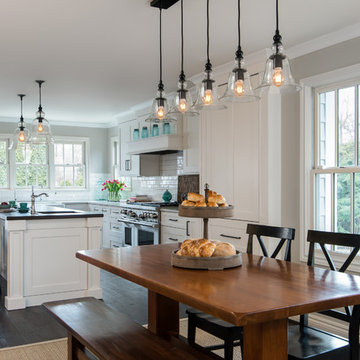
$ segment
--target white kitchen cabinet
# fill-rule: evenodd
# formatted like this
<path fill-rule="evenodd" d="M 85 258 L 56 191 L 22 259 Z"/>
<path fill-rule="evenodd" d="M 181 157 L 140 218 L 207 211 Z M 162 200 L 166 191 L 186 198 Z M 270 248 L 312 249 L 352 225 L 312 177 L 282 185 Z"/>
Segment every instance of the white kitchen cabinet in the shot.
<path fill-rule="evenodd" d="M 198 174 L 200 171 L 200 121 L 199 117 L 184 117 L 183 122 L 183 174 Z"/>
<path fill-rule="evenodd" d="M 139 172 L 140 160 L 139 155 L 128 155 L 128 144 L 131 140 L 134 127 L 136 122 L 130 121 L 124 123 L 119 126 L 119 147 L 120 151 L 119 158 L 119 176 L 138 176 Z"/>
<path fill-rule="evenodd" d="M 259 103 L 255 103 L 229 104 L 227 110 L 210 112 L 202 112 L 201 117 L 201 184 L 209 183 L 210 188 L 225 196 L 229 204 L 234 205 L 234 219 L 259 222 L 259 156 L 260 152 L 259 145 Z"/>
<path fill-rule="evenodd" d="M 173 211 L 166 211 L 161 210 L 161 243 L 181 242 L 189 238 L 198 238 L 202 237 L 202 219 L 194 218 L 180 217 L 177 212 Z"/>

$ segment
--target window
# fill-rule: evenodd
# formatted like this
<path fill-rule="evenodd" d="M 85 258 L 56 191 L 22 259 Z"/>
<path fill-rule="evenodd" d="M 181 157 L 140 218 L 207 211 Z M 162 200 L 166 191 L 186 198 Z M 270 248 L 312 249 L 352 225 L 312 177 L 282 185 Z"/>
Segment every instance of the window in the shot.
<path fill-rule="evenodd" d="M 311 172 L 314 188 L 314 225 L 317 230 L 360 233 L 360 137 L 359 129 L 360 81 L 315 90 L 315 121 L 314 168 Z M 335 247 L 331 250 L 340 251 L 346 250 Z"/>
<path fill-rule="evenodd" d="M 67 142 L 64 141 L 60 142 L 56 142 L 54 146 L 54 156 L 55 178 L 55 188 L 84 188 L 86 185 L 85 149 L 85 142 L 80 141 L 78 142 Z"/>
<path fill-rule="evenodd" d="M 19 143 L 15 153 L 15 157 L 16 169 L 15 168 L 16 187 L 29 187 L 33 185 L 37 186 L 48 187 L 48 147 L 43 144 L 35 144 L 31 145 L 27 144 L 21 144 Z"/>
<path fill-rule="evenodd" d="M 8 141 L 5 139 L 1 139 L 0 137 L 0 188 L 8 188 L 9 186 L 9 175 L 8 156 Z"/>

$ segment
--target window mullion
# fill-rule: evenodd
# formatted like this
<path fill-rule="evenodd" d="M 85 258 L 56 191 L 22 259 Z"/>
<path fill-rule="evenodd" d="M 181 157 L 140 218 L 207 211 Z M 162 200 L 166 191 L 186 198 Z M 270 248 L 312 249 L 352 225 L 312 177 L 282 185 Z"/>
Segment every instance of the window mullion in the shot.
<path fill-rule="evenodd" d="M 358 160 L 359 154 L 359 102 L 358 104 L 359 96 L 359 86 L 355 86 L 355 162 L 355 166 L 359 166 L 359 158 Z"/>
<path fill-rule="evenodd" d="M 355 176 L 354 173 L 351 173 L 350 176 L 350 227 L 352 234 L 354 231 L 354 217 L 355 213 L 354 202 L 355 197 L 354 196 L 355 185 L 354 187 Z"/>
<path fill-rule="evenodd" d="M 331 177 L 331 187 L 332 191 L 331 202 L 331 231 L 335 232 L 335 207 L 336 203 L 335 196 L 335 178 L 336 174 L 334 172 Z"/>
<path fill-rule="evenodd" d="M 338 88 L 335 92 L 335 140 L 336 138 L 335 145 L 335 153 L 336 165 L 338 168 L 339 164 L 339 115 L 338 96 L 339 90 Z"/>

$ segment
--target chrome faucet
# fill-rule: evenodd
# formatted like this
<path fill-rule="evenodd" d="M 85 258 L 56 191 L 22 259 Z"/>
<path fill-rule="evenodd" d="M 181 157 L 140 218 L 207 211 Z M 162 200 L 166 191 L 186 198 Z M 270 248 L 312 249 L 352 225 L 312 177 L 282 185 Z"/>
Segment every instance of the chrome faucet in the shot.
<path fill-rule="evenodd" d="M 34 191 L 34 187 L 32 186 L 31 203 L 31 214 L 35 214 L 36 213 L 35 206 L 35 199 L 39 197 L 44 196 L 48 197 L 50 196 L 46 193 L 41 193 L 37 195 L 35 195 Z"/>

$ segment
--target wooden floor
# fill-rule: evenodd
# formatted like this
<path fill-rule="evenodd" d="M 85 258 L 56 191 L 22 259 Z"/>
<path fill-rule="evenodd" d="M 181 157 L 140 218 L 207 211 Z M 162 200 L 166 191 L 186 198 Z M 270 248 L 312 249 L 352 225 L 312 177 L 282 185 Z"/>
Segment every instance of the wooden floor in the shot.
<path fill-rule="evenodd" d="M 6 347 L 26 344 L 50 340 L 65 337 L 67 332 L 54 320 L 42 306 L 31 307 L 26 309 L 20 310 L 7 311 L 4 306 L 4 295 L 6 291 L 6 282 L 0 277 L 1 292 L 0 301 L 0 347 Z M 101 274 L 101 285 L 103 289 L 103 299 L 105 303 L 119 311 L 125 313 L 138 323 L 143 324 L 147 324 L 147 291 L 146 289 L 112 274 L 102 271 Z M 186 317 L 185 312 L 185 306 L 181 306 L 180 312 L 182 317 Z"/>

